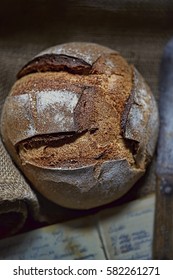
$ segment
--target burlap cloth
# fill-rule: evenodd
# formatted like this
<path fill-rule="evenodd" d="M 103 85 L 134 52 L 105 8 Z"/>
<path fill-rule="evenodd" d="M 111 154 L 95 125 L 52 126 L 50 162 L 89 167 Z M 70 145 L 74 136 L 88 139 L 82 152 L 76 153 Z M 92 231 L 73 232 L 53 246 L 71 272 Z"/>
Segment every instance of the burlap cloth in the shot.
<path fill-rule="evenodd" d="M 158 99 L 158 91 L 157 89 L 159 65 L 163 47 L 173 33 L 172 15 L 173 9 L 173 2 L 161 0 L 119 1 L 112 0 L 108 1 L 79 1 L 33 0 L 28 1 L 18 0 L 5 0 L 1 1 L 0 16 L 0 112 L 1 112 L 4 101 L 15 79 L 16 74 L 20 67 L 35 55 L 47 47 L 61 43 L 72 41 L 89 41 L 99 43 L 113 48 L 119 51 L 129 62 L 134 64 L 146 79 L 157 99 Z M 55 222 L 90 213 L 96 210 L 86 211 L 78 211 L 65 209 L 49 202 L 40 195 L 36 193 L 32 187 L 17 169 L 7 153 L 1 141 L 0 142 L 0 236 L 6 236 L 19 231 L 22 227 L 26 230 L 42 225 L 42 221 L 49 223 Z M 155 187 L 154 160 L 146 174 L 123 199 L 110 205 L 121 203 L 153 191 Z"/>

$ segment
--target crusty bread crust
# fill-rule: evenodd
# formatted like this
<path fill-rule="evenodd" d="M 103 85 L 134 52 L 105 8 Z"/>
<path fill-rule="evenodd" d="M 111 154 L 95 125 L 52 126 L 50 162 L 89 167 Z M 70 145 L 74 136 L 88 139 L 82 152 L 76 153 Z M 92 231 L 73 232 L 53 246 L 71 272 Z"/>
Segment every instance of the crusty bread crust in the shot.
<path fill-rule="evenodd" d="M 12 88 L 4 106 L 2 117 L 2 134 L 7 148 L 19 167 L 38 190 L 49 199 L 65 207 L 81 209 L 87 209 L 108 203 L 120 197 L 129 190 L 132 186 L 144 173 L 147 165 L 153 155 L 158 133 L 158 113 L 156 103 L 150 90 L 137 70 L 131 66 L 115 51 L 105 47 L 89 43 L 70 43 L 50 48 L 40 54 L 22 68 L 18 75 L 18 79 Z"/>

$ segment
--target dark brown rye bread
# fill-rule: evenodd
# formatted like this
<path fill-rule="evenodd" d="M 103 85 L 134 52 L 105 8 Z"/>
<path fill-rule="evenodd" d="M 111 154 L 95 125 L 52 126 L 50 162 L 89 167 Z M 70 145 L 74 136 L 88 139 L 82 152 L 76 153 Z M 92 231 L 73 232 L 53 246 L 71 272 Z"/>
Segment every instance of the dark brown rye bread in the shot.
<path fill-rule="evenodd" d="M 115 51 L 95 44 L 83 43 L 70 43 L 51 48 L 42 53 L 22 68 L 6 102 L 3 113 L 3 136 L 7 147 L 21 169 L 39 191 L 52 200 L 64 206 L 75 208 L 89 208 L 101 205 L 119 198 L 132 186 L 145 171 L 147 165 L 153 154 L 157 137 L 158 125 L 158 116 L 155 101 L 148 87 L 141 76 L 135 68 L 131 66 Z"/>

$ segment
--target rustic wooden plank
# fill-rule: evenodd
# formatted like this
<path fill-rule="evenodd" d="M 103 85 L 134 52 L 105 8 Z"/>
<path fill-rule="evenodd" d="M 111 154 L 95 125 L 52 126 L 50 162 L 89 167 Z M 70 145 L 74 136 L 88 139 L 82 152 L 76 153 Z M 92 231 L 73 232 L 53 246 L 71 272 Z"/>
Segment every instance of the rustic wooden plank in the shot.
<path fill-rule="evenodd" d="M 154 237 L 153 248 L 153 259 L 173 259 L 173 39 L 169 41 L 165 48 L 161 64 L 160 79 L 159 91 L 160 91 L 159 105 L 160 119 L 160 128 L 158 145 L 157 154 L 157 162 L 156 171 L 157 175 L 156 198 L 155 221 Z"/>

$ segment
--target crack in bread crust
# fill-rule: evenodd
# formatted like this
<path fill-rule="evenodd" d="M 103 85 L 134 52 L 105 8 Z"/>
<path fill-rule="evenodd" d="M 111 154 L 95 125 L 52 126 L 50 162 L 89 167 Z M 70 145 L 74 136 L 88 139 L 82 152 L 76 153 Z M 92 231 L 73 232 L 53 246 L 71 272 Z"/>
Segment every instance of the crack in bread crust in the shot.
<path fill-rule="evenodd" d="M 40 72 L 57 71 L 57 72 L 61 71 L 65 71 L 71 73 L 85 75 L 89 74 L 91 67 L 92 66 L 83 60 L 78 58 L 65 55 L 61 54 L 45 54 L 35 58 L 28 63 L 19 71 L 17 75 L 17 79 L 21 79 L 20 78 L 32 73 Z"/>

